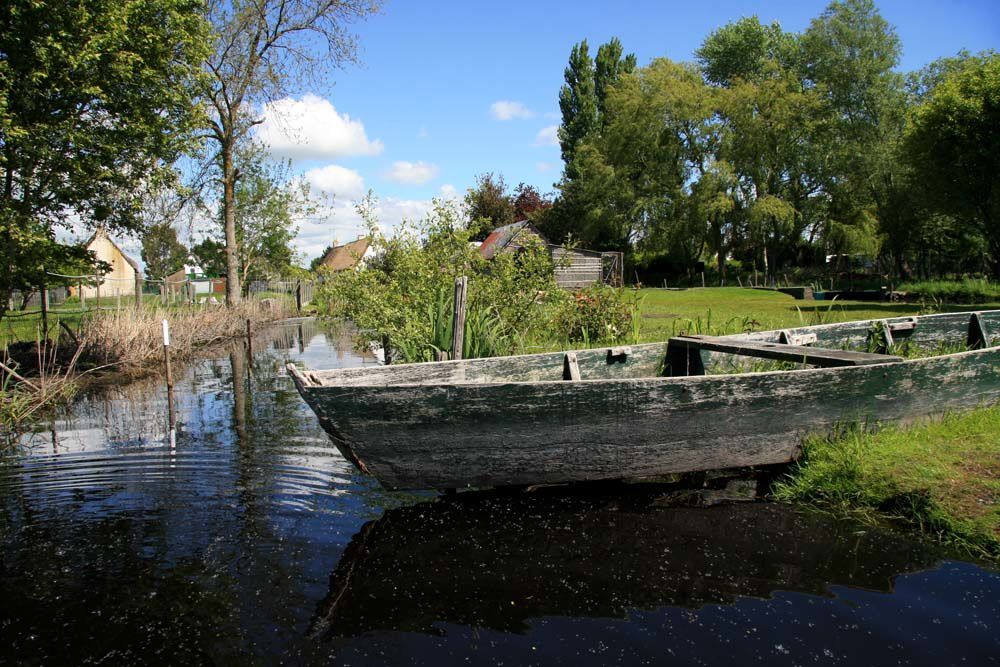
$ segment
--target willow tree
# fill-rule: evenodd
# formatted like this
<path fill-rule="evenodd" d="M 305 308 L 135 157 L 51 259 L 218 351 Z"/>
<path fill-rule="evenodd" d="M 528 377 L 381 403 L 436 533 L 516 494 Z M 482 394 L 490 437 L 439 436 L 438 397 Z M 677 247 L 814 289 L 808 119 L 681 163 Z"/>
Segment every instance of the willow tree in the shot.
<path fill-rule="evenodd" d="M 241 298 L 239 254 L 236 219 L 236 188 L 239 172 L 236 158 L 237 148 L 257 124 L 261 123 L 263 106 L 287 95 L 306 81 L 316 80 L 331 69 L 356 61 L 356 38 L 348 28 L 352 22 L 377 11 L 379 0 L 209 0 L 206 12 L 215 32 L 214 48 L 204 64 L 208 77 L 203 93 L 210 106 L 209 138 L 214 144 L 215 167 L 221 190 L 220 208 L 225 237 L 227 280 L 226 300 L 229 305 L 237 304 Z"/>

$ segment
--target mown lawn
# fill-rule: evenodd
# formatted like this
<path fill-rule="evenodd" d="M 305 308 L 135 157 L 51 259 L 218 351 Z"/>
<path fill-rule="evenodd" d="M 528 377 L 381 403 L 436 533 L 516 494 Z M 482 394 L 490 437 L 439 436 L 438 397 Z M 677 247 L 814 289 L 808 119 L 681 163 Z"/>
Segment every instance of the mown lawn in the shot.
<path fill-rule="evenodd" d="M 921 306 L 917 304 L 842 301 L 803 301 L 775 291 L 726 287 L 681 290 L 643 289 L 637 292 L 641 322 L 640 334 L 643 341 L 650 342 L 664 340 L 682 330 L 710 333 L 734 333 L 748 329 L 767 330 L 831 322 L 894 317 L 920 314 Z M 949 305 L 941 307 L 942 310 L 980 310 L 1000 308 L 1000 304 L 982 304 L 974 306 Z"/>

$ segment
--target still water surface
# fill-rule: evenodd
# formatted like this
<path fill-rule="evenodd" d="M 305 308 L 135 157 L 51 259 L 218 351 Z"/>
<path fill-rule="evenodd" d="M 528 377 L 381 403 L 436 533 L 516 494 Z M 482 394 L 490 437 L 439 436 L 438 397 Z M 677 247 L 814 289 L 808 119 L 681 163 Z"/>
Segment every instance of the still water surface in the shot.
<path fill-rule="evenodd" d="M 26 452 L 0 462 L 0 662 L 30 664 L 300 664 L 724 664 L 738 660 L 776 664 L 996 664 L 1000 659 L 1000 576 L 994 571 L 952 559 L 910 538 L 755 502 L 692 508 L 667 501 L 657 488 L 599 489 L 521 494 L 391 494 L 354 470 L 331 445 L 281 368 L 287 359 L 322 368 L 376 363 L 351 351 L 350 339 L 309 322 L 274 328 L 256 341 L 253 368 L 239 345 L 186 366 L 177 382 L 179 429 L 174 449 L 165 439 L 165 392 L 157 379 L 97 390 L 26 441 Z"/>

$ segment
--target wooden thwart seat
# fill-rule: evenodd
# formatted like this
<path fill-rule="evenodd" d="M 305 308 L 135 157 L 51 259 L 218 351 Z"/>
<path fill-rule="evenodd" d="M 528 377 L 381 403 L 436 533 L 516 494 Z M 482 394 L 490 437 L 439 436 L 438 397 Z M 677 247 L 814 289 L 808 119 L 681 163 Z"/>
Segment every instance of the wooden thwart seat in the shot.
<path fill-rule="evenodd" d="M 703 350 L 825 367 L 858 366 L 902 361 L 901 357 L 890 355 L 802 346 L 771 342 L 753 341 L 707 336 L 681 336 L 668 339 L 666 375 L 675 376 L 704 374 L 704 369 L 699 352 Z"/>

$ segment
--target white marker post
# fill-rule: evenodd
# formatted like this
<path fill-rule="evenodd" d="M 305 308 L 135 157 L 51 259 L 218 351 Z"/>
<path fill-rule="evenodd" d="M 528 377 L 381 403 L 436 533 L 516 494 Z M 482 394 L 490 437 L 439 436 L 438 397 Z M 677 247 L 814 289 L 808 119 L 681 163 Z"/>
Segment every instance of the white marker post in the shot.
<path fill-rule="evenodd" d="M 167 389 L 168 412 L 169 428 L 172 433 L 175 426 L 175 412 L 174 407 L 173 384 L 170 359 L 170 343 L 169 324 L 167 320 L 163 318 L 162 325 L 165 369 Z"/>

